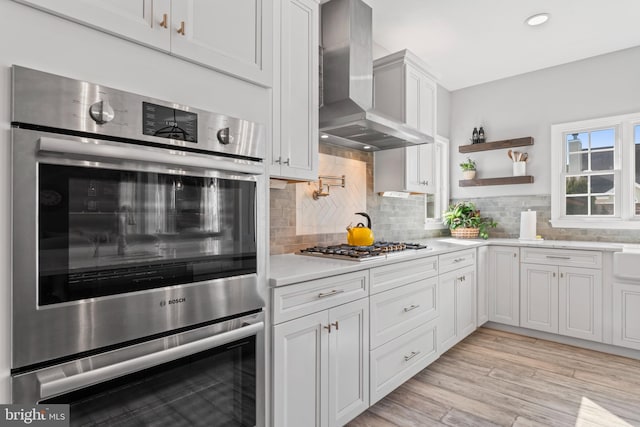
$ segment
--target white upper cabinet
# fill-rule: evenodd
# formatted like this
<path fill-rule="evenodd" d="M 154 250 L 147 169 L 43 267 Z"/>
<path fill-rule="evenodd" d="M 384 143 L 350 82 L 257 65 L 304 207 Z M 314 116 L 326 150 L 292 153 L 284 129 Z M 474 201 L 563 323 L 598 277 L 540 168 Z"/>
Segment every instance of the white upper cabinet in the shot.
<path fill-rule="evenodd" d="M 280 39 L 276 43 L 276 57 L 275 72 L 281 77 L 274 82 L 274 125 L 270 175 L 274 177 L 298 180 L 317 180 L 318 162 L 319 59 L 319 6 L 317 0 L 284 0 L 280 3 L 276 2 L 276 22 L 279 21 Z"/>
<path fill-rule="evenodd" d="M 108 1 L 98 0 L 16 0 L 22 3 L 27 4 L 37 8 L 104 31 L 162 50 L 169 51 L 170 47 L 169 17 L 171 0 L 112 0 Z"/>
<path fill-rule="evenodd" d="M 434 137 L 436 133 L 436 106 L 437 86 L 435 80 L 429 76 L 425 65 L 407 49 L 374 61 L 373 75 L 374 83 L 374 110 L 399 122 Z M 436 193 L 435 163 L 438 157 L 433 144 L 427 144 L 416 146 L 375 152 L 374 181 L 374 192 L 401 191 L 417 193 Z"/>
<path fill-rule="evenodd" d="M 43 10 L 141 44 L 155 48 L 242 79 L 254 82 L 267 87 L 272 86 L 272 68 L 273 0 L 111 0 L 107 1 L 93 0 L 17 0 Z"/>
<path fill-rule="evenodd" d="M 373 75 L 374 79 L 374 110 L 401 122 L 428 135 L 435 136 L 437 86 L 435 81 L 426 70 L 426 66 L 413 54 L 406 49 L 374 61 Z"/>
<path fill-rule="evenodd" d="M 232 75 L 250 80 L 271 87 L 272 59 L 272 44 L 271 40 L 272 26 L 273 0 L 172 0 L 171 5 L 172 38 L 171 49 L 173 54 L 192 61 L 219 69 Z"/>
<path fill-rule="evenodd" d="M 416 193 L 434 193 L 436 188 L 436 180 L 434 176 L 436 158 L 434 150 L 436 149 L 434 143 L 417 146 L 385 150 L 374 153 L 374 192 L 395 191 L 400 191 Z"/>

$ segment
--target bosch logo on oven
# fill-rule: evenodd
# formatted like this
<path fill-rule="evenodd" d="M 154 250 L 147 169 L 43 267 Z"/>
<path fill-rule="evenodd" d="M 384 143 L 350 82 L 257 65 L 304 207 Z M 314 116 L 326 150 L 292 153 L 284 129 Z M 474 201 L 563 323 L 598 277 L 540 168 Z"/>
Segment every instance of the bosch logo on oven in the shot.
<path fill-rule="evenodd" d="M 175 298 L 167 300 L 163 300 L 160 302 L 160 306 L 163 307 L 164 307 L 167 305 L 178 304 L 186 302 L 186 298 L 184 297 L 178 297 L 180 298 Z"/>

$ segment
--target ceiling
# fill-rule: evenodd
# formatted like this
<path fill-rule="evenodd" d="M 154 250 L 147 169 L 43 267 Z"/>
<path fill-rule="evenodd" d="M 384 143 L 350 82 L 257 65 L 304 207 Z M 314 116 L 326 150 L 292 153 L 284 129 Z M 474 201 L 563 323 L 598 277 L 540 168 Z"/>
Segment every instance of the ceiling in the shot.
<path fill-rule="evenodd" d="M 373 9 L 373 38 L 378 47 L 377 51 L 392 53 L 407 48 L 428 64 L 430 70 L 448 90 L 454 90 L 635 46 L 640 46 L 640 0 L 528 0 L 365 0 Z M 530 27 L 524 24 L 525 18 L 540 12 L 551 13 L 550 21 L 539 27 Z"/>

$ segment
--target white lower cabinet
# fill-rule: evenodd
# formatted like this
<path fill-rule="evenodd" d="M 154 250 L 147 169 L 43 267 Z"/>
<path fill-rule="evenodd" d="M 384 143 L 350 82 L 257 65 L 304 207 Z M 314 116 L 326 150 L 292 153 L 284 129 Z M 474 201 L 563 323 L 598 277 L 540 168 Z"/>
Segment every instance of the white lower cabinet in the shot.
<path fill-rule="evenodd" d="M 488 250 L 488 300 L 489 312 L 488 317 L 490 321 L 519 327 L 520 321 L 520 272 L 519 247 L 499 246 L 491 246 Z"/>
<path fill-rule="evenodd" d="M 433 320 L 371 351 L 371 369 L 370 373 L 371 391 L 371 405 L 375 403 L 437 359 L 439 354 L 437 348 L 437 320 Z"/>
<path fill-rule="evenodd" d="M 588 340 L 601 341 L 603 336 L 602 327 L 603 316 L 602 311 L 602 286 L 601 269 L 596 269 L 551 265 L 521 263 L 520 314 L 520 326 L 531 329 L 539 330 Z"/>
<path fill-rule="evenodd" d="M 475 265 L 463 268 L 439 276 L 439 291 L 440 311 L 438 333 L 438 351 L 442 354 L 476 329 L 476 303 L 475 292 L 476 288 L 475 277 Z"/>
<path fill-rule="evenodd" d="M 558 267 L 546 265 L 528 264 L 521 264 L 520 315 L 520 326 L 531 329 L 554 333 L 558 333 Z"/>
<path fill-rule="evenodd" d="M 640 284 L 618 283 L 613 282 L 613 344 L 633 349 L 640 350 Z"/>
<path fill-rule="evenodd" d="M 312 426 L 342 426 L 369 407 L 369 300 L 365 298 L 274 326 L 273 348 L 274 360 L 273 380 L 274 386 L 274 425 L 283 427 Z"/>

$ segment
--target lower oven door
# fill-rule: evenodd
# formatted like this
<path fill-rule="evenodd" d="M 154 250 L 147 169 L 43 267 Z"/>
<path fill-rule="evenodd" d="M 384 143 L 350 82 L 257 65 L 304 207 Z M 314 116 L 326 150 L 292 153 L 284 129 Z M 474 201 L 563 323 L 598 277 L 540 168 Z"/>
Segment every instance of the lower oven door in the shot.
<path fill-rule="evenodd" d="M 261 312 L 205 327 L 27 373 L 12 376 L 13 402 L 24 404 L 70 404 L 70 425 L 109 425 L 128 426 L 151 425 L 192 426 L 264 426 L 264 316 Z"/>

